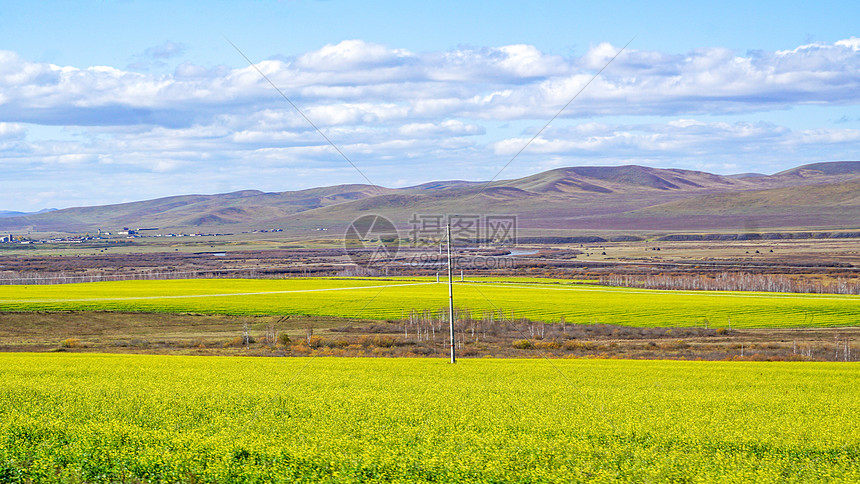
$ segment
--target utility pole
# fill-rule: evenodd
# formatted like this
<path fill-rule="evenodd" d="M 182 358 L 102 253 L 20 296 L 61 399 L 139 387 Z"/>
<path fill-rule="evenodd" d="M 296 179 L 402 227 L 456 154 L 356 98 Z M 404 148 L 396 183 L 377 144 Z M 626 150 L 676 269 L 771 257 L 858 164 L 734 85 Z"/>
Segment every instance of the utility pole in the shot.
<path fill-rule="evenodd" d="M 453 290 L 451 244 L 452 246 L 451 239 L 450 222 L 446 226 L 447 245 L 448 265 L 449 300 L 449 312 L 450 334 L 450 350 L 451 364 L 456 363 L 455 350 L 454 316 Z"/>

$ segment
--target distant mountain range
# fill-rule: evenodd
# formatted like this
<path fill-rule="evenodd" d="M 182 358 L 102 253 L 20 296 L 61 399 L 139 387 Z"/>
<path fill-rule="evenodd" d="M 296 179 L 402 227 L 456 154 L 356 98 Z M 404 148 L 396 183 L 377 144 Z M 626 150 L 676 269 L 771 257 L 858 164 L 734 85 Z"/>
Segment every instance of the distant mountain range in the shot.
<path fill-rule="evenodd" d="M 0 218 L 16 217 L 32 215 L 35 215 L 48 212 L 58 210 L 56 209 L 45 209 L 35 212 L 30 212 L 8 211 L 4 211 L 0 210 Z"/>
<path fill-rule="evenodd" d="M 578 231 L 656 232 L 721 230 L 860 229 L 860 161 L 842 161 L 806 165 L 772 175 L 750 174 L 723 176 L 697 171 L 636 166 L 561 168 L 518 179 L 491 182 L 439 181 L 406 188 L 393 189 L 366 185 L 342 185 L 287 192 L 269 193 L 252 190 L 214 195 L 185 195 L 131 203 L 67 209 L 0 218 L 0 232 L 78 232 L 158 227 L 161 232 L 237 232 L 256 229 L 281 228 L 288 234 L 319 236 L 318 229 L 329 229 L 328 235 L 341 234 L 352 220 L 364 214 L 382 214 L 404 228 L 413 214 L 516 214 L 520 229 L 528 234 L 558 235 Z"/>

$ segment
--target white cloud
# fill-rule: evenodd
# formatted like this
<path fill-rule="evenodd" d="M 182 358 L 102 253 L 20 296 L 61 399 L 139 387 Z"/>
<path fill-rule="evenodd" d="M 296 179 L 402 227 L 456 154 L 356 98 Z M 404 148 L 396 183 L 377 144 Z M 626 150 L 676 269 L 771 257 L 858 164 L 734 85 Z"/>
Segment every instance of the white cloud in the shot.
<path fill-rule="evenodd" d="M 605 66 L 614 57 L 618 54 L 620 48 L 614 46 L 609 43 L 604 42 L 597 45 L 588 50 L 581 60 L 583 65 L 584 65 L 591 69 L 599 70 Z"/>
<path fill-rule="evenodd" d="M 14 123 L 10 123 L 0 122 L 0 139 L 19 139 L 24 137 L 26 132 L 24 128 L 20 124 Z"/>
<path fill-rule="evenodd" d="M 400 49 L 391 49 L 383 45 L 365 42 L 361 40 L 346 40 L 336 44 L 329 44 L 318 50 L 301 55 L 296 60 L 297 67 L 304 70 L 319 71 L 341 71 L 354 70 L 358 68 L 370 68 L 389 65 L 395 63 L 400 63 L 413 56 L 410 52 Z"/>
<path fill-rule="evenodd" d="M 256 66 L 306 111 L 318 111 L 323 123 L 386 123 L 393 119 L 375 112 L 397 106 L 395 116 L 411 122 L 420 115 L 484 119 L 546 119 L 572 98 L 619 49 L 609 44 L 599 44 L 577 59 L 544 54 L 531 45 L 517 45 L 418 54 L 352 39 L 289 59 L 260 61 Z M 854 38 L 830 44 L 810 44 L 790 50 L 739 55 L 724 48 L 698 49 L 681 56 L 629 49 L 583 92 L 568 116 L 623 114 L 679 115 L 684 114 L 754 112 L 807 103 L 857 104 L 860 100 L 860 40 Z M 208 121 L 200 118 L 217 114 L 246 113 L 275 106 L 288 107 L 253 67 L 207 68 L 183 62 L 172 73 L 158 75 L 130 72 L 108 66 L 81 67 L 59 66 L 24 61 L 12 52 L 0 52 L 0 98 L 5 102 L 0 121 L 23 121 L 48 124 L 160 124 L 174 126 Z M 152 56 L 171 56 L 182 50 L 170 43 L 154 48 Z"/>
<path fill-rule="evenodd" d="M 400 126 L 398 132 L 403 135 L 420 137 L 440 135 L 469 136 L 483 134 L 486 132 L 484 128 L 475 124 L 468 124 L 458 120 L 447 120 L 442 122 L 432 123 L 411 123 Z"/>
<path fill-rule="evenodd" d="M 277 190 L 344 182 L 364 182 L 317 131 L 292 109 L 253 67 L 199 66 L 182 60 L 186 47 L 170 41 L 138 54 L 152 66 L 159 62 L 177 61 L 172 72 L 153 73 L 110 66 L 61 66 L 24 60 L 14 52 L 0 51 L 0 153 L 5 175 L 0 188 L 15 191 L 24 179 L 67 186 L 72 176 L 113 186 L 135 179 L 141 198 L 179 193 L 216 191 L 223 186 Z M 832 43 L 815 43 L 784 50 L 740 53 L 722 48 L 697 49 L 683 54 L 628 49 L 614 61 L 520 157 L 504 176 L 526 175 L 538 167 L 601 163 L 657 163 L 667 166 L 745 167 L 749 160 L 760 160 L 756 171 L 766 171 L 768 166 L 826 159 L 857 159 L 860 137 L 853 127 L 860 102 L 860 38 L 851 38 Z M 509 159 L 619 51 L 617 46 L 599 43 L 580 56 L 565 57 L 545 53 L 533 46 L 465 47 L 442 52 L 414 52 L 359 40 L 348 40 L 292 57 L 273 57 L 256 65 L 333 141 L 378 184 L 446 178 L 489 179 Z M 757 122 L 757 115 L 803 105 L 839 106 L 843 129 L 803 128 Z M 26 131 L 27 125 L 78 126 L 68 139 L 55 140 Z M 589 117 L 648 115 L 648 121 L 625 124 Z M 515 137 L 505 124 L 530 128 Z M 732 114 L 730 123 L 717 117 Z"/>
<path fill-rule="evenodd" d="M 850 37 L 852 38 L 842 40 L 835 42 L 835 45 L 841 47 L 846 47 L 851 49 L 855 51 L 860 51 L 860 38 L 854 37 Z"/>
<path fill-rule="evenodd" d="M 553 157 L 566 160 L 566 164 L 581 164 L 590 160 L 600 160 L 617 164 L 629 159 L 654 160 L 665 166 L 694 167 L 707 160 L 712 169 L 723 169 L 719 166 L 736 166 L 740 163 L 754 164 L 764 171 L 769 164 L 782 163 L 786 168 L 808 162 L 838 159 L 846 147 L 850 150 L 860 147 L 860 129 L 812 129 L 794 130 L 770 123 L 726 122 L 708 122 L 692 119 L 678 119 L 659 124 L 625 125 L 589 125 L 585 130 L 578 126 L 566 129 L 549 129 L 532 143 L 523 159 Z M 493 152 L 500 156 L 510 156 L 518 152 L 530 138 L 526 137 L 515 137 L 492 143 Z"/>

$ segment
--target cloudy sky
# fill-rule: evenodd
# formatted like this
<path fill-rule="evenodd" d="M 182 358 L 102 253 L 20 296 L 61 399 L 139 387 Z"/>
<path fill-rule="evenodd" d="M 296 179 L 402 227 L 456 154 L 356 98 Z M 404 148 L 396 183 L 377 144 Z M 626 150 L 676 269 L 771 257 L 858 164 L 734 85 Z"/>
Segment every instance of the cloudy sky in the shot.
<path fill-rule="evenodd" d="M 569 105 L 498 177 L 514 178 L 561 166 L 634 164 L 702 170 L 718 173 L 775 172 L 812 161 L 860 160 L 860 2 L 697 2 L 502 2 L 296 1 L 274 2 L 136 2 L 132 1 L 4 2 L 0 16 L 0 210 L 30 210 L 122 202 L 188 193 L 217 193 L 245 189 L 281 191 L 344 183 L 372 183 L 396 188 L 441 179 L 492 179 L 569 101 Z M 279 94 L 266 77 L 321 130 L 321 134 Z M 629 42 L 629 46 L 572 101 L 574 96 Z"/>

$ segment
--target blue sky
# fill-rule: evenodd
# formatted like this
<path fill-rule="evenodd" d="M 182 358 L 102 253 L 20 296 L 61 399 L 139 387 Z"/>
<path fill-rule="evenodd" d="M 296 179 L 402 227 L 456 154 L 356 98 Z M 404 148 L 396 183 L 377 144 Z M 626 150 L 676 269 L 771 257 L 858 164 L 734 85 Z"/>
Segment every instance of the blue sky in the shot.
<path fill-rule="evenodd" d="M 804 163 L 860 158 L 860 4 L 853 2 L 786 3 L 782 2 L 348 2 L 331 0 L 268 2 L 74 2 L 4 2 L 0 12 L 0 187 L 5 195 L 0 210 L 26 210 L 123 202 L 187 193 L 214 193 L 245 189 L 279 191 L 365 181 L 224 39 L 229 37 L 376 185 L 403 186 L 441 179 L 490 180 L 538 130 L 632 37 L 633 42 L 499 177 L 513 178 L 560 166 L 636 164 L 724 173 L 755 172 L 772 173 Z"/>

